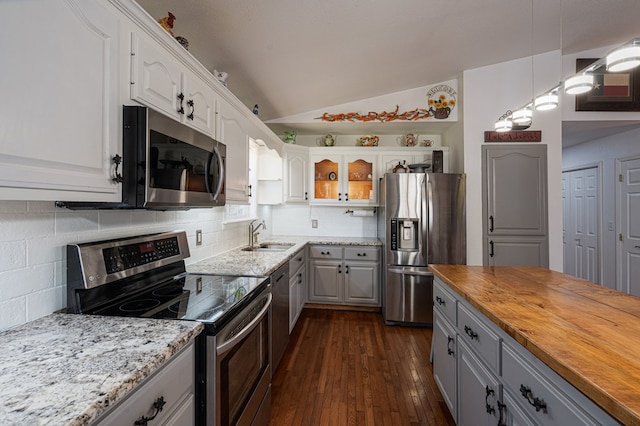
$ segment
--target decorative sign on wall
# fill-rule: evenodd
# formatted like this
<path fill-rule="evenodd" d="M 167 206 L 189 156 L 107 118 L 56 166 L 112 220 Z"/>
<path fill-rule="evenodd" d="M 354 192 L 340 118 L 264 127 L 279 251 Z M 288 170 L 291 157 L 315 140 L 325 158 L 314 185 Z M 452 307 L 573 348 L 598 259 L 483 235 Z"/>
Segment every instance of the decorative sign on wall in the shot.
<path fill-rule="evenodd" d="M 484 141 L 487 142 L 541 142 L 541 131 L 510 131 L 504 132 L 488 131 L 484 131 Z"/>
<path fill-rule="evenodd" d="M 440 84 L 430 88 L 426 94 L 428 108 L 417 108 L 403 112 L 399 112 L 399 107 L 397 104 L 394 111 L 375 112 L 371 111 L 365 114 L 353 112 L 331 114 L 326 112 L 320 117 L 315 118 L 327 122 L 365 122 L 374 121 L 387 122 L 399 120 L 406 121 L 413 121 L 431 118 L 440 119 L 447 119 L 456 105 L 455 90 L 451 87 L 445 84 Z"/>
<path fill-rule="evenodd" d="M 603 70 L 592 73 L 594 77 L 594 88 L 585 94 L 577 95 L 575 99 L 575 111 L 640 111 L 640 70 L 633 70 L 626 72 L 611 73 Z M 576 70 L 579 71 L 590 65 L 598 59 L 593 58 L 578 58 L 576 61 Z"/>

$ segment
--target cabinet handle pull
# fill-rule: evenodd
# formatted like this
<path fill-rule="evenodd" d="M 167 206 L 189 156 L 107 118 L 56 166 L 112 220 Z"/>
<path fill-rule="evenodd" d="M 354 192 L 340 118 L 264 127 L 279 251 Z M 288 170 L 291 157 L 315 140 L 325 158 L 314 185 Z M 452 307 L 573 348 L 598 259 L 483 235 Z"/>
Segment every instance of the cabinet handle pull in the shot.
<path fill-rule="evenodd" d="M 338 268 L 338 272 L 339 274 L 342 273 L 341 269 L 341 265 L 339 265 Z"/>
<path fill-rule="evenodd" d="M 348 274 L 349 272 L 349 267 L 347 264 L 345 267 L 345 274 Z"/>
<path fill-rule="evenodd" d="M 473 331 L 474 330 L 470 327 L 466 325 L 465 324 L 464 329 L 465 333 L 473 340 L 474 339 L 479 340 L 477 332 Z"/>
<path fill-rule="evenodd" d="M 538 398 L 533 396 L 531 389 L 521 384 L 520 391 L 522 395 L 529 403 L 531 405 L 536 409 L 536 412 L 539 412 L 541 410 L 546 413 L 546 409 L 547 407 L 546 403 L 542 400 Z"/>
<path fill-rule="evenodd" d="M 447 351 L 449 356 L 454 356 L 455 354 L 454 350 L 450 348 L 451 343 L 455 341 L 454 337 L 448 336 Z"/>
<path fill-rule="evenodd" d="M 488 400 L 489 396 L 494 395 L 494 390 L 490 389 L 488 385 L 486 385 L 485 390 L 486 390 L 485 401 L 485 406 L 487 414 L 491 414 L 491 415 L 495 414 L 495 409 L 489 404 Z"/>
<path fill-rule="evenodd" d="M 490 216 L 489 217 L 490 224 L 489 227 L 489 232 L 493 232 L 494 230 L 494 219 L 492 215 Z"/>
<path fill-rule="evenodd" d="M 489 256 L 491 257 L 494 257 L 494 242 L 492 240 L 489 242 L 490 248 Z"/>
<path fill-rule="evenodd" d="M 156 417 L 162 410 L 166 402 L 162 396 L 161 396 L 153 402 L 153 407 L 155 410 L 153 416 L 149 417 L 143 416 L 139 419 L 134 422 L 134 425 L 139 426 L 146 426 L 148 422 L 154 420 Z"/>
<path fill-rule="evenodd" d="M 124 180 L 123 176 L 118 172 L 119 165 L 121 164 L 123 159 L 120 155 L 116 154 L 112 159 L 113 164 L 115 165 L 114 175 L 111 180 L 115 183 L 122 183 Z"/>
<path fill-rule="evenodd" d="M 323 251 L 322 250 L 321 255 L 330 255 L 330 252 L 329 251 L 325 252 Z"/>
<path fill-rule="evenodd" d="M 338 201 L 342 201 L 341 195 L 343 194 L 339 193 L 338 194 L 339 198 L 338 196 Z"/>
<path fill-rule="evenodd" d="M 345 193 L 345 201 L 349 201 L 348 194 L 349 193 Z"/>
<path fill-rule="evenodd" d="M 184 95 L 185 94 L 181 93 L 177 95 L 177 97 L 180 103 L 179 102 L 179 107 L 177 111 L 179 114 L 184 115 L 184 106 L 183 108 Z"/>
<path fill-rule="evenodd" d="M 366 253 L 357 253 L 357 256 L 361 256 L 365 257 L 366 255 Z"/>
<path fill-rule="evenodd" d="M 504 404 L 499 401 L 497 402 L 499 414 L 499 418 L 497 426 L 506 426 L 506 424 L 503 419 L 503 410 L 504 412 L 506 408 L 506 404 Z"/>
<path fill-rule="evenodd" d="M 252 185 L 248 185 L 248 191 L 249 189 L 248 197 L 252 197 Z"/>
<path fill-rule="evenodd" d="M 308 192 L 305 191 L 305 200 L 308 200 Z"/>
<path fill-rule="evenodd" d="M 436 297 L 436 301 L 440 306 L 445 305 L 445 299 L 444 301 L 441 297 L 437 296 Z"/>
<path fill-rule="evenodd" d="M 191 109 L 190 113 L 187 116 L 188 119 L 193 120 L 194 120 L 194 113 L 195 111 L 194 102 L 193 100 L 189 100 L 188 99 L 187 104 Z"/>

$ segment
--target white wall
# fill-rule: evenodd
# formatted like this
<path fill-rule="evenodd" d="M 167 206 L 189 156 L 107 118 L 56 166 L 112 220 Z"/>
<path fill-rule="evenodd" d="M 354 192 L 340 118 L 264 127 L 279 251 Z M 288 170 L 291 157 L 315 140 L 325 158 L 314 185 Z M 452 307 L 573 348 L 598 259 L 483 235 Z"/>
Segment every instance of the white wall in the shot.
<path fill-rule="evenodd" d="M 57 208 L 50 202 L 0 201 L 0 331 L 41 317 L 66 307 L 66 244 L 92 241 L 180 229 L 187 232 L 191 254 L 187 264 L 247 244 L 248 238 L 247 223 L 223 224 L 224 207 L 175 212 L 157 212 L 140 210 L 130 211 L 73 211 Z M 195 229 L 203 230 L 203 246 L 195 246 Z M 261 208 L 260 215 L 270 221 L 269 209 Z"/>
<path fill-rule="evenodd" d="M 328 237 L 334 236 L 345 237 L 371 237 L 375 238 L 377 233 L 376 216 L 368 217 L 355 217 L 345 211 L 349 209 L 353 211 L 354 207 L 336 207 L 303 205 L 299 206 L 286 205 L 284 206 L 273 206 L 272 211 L 272 234 L 284 236 L 305 236 Z M 318 220 L 318 228 L 312 228 L 312 219 Z M 373 208 L 362 208 L 368 210 Z"/>
<path fill-rule="evenodd" d="M 617 236 L 620 231 L 617 222 L 615 207 L 617 203 L 616 195 L 617 187 L 616 160 L 632 156 L 640 156 L 640 129 L 638 129 L 581 144 L 563 150 L 563 170 L 578 168 L 587 165 L 601 164 L 602 175 L 601 179 L 602 187 L 601 194 L 602 216 L 601 220 L 602 238 L 601 254 L 602 264 L 602 284 L 611 288 L 618 289 L 616 278 L 616 260 Z M 609 224 L 612 224 L 613 229 L 609 230 Z"/>
<path fill-rule="evenodd" d="M 533 97 L 554 86 L 560 81 L 561 68 L 559 51 L 534 56 L 533 65 L 530 57 L 465 71 L 463 75 L 464 105 L 464 169 L 467 175 L 467 262 L 471 265 L 481 265 L 484 246 L 482 239 L 482 168 L 481 147 L 484 143 L 484 131 L 492 130 L 496 120 L 508 110 L 517 108 L 530 101 Z M 549 265 L 551 269 L 563 271 L 562 243 L 561 138 L 561 113 L 557 110 L 546 112 L 535 112 L 530 130 L 542 130 L 542 143 L 547 144 L 548 164 L 549 246 Z M 532 85 L 532 74 L 535 81 Z"/>

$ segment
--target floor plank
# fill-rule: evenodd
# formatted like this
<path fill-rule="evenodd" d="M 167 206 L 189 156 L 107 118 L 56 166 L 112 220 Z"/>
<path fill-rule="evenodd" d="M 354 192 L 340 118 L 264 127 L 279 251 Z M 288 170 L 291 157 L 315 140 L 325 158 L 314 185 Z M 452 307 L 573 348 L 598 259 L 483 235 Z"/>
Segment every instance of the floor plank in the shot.
<path fill-rule="evenodd" d="M 386 326 L 380 313 L 322 309 L 304 309 L 292 334 L 288 347 L 272 380 L 272 410 L 270 426 L 333 425 L 455 425 L 452 418 L 433 379 L 429 355 L 432 330 L 428 328 Z"/>

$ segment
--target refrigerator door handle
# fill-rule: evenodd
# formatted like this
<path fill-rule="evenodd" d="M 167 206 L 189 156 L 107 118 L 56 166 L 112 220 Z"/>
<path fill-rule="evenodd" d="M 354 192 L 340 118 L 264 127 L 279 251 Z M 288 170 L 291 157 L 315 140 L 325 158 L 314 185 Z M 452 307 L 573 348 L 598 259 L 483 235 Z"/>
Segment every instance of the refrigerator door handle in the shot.
<path fill-rule="evenodd" d="M 388 271 L 394 273 L 398 273 L 406 275 L 427 276 L 432 276 L 433 274 L 432 272 L 428 271 L 421 271 L 405 269 L 389 268 L 388 267 Z"/>

